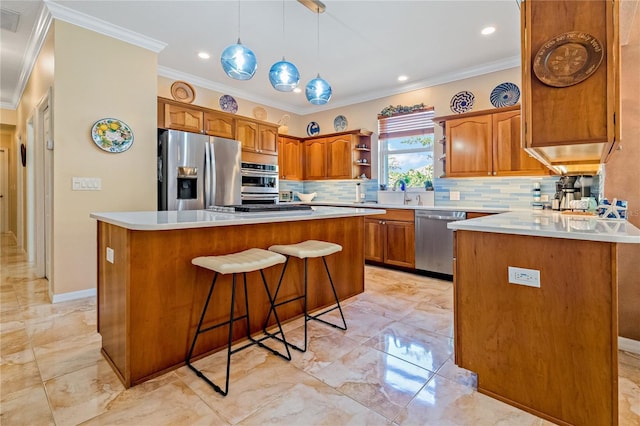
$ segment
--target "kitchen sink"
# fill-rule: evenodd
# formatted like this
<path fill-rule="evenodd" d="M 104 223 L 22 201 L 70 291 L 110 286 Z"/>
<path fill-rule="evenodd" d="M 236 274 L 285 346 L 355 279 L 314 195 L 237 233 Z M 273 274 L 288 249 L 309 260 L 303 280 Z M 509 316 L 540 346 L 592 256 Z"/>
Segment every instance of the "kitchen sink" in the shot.
<path fill-rule="evenodd" d="M 377 198 L 378 204 L 395 204 L 404 205 L 404 195 L 405 195 L 403 191 L 377 191 Z"/>

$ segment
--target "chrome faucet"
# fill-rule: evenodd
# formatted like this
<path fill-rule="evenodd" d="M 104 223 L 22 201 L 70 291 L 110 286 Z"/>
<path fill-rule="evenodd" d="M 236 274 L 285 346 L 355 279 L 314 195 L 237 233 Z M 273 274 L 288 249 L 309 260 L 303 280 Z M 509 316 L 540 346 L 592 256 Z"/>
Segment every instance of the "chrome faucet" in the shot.
<path fill-rule="evenodd" d="M 396 191 L 398 184 L 401 184 L 401 189 L 403 192 L 403 204 L 407 204 L 411 199 L 407 197 L 406 189 L 407 185 L 406 181 L 402 179 L 397 179 L 394 184 L 393 189 L 393 191 Z"/>

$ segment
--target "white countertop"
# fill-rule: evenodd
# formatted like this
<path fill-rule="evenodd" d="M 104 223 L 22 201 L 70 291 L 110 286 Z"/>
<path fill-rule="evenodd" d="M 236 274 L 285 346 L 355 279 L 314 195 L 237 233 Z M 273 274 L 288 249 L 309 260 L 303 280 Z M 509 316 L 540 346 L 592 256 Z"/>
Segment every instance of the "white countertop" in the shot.
<path fill-rule="evenodd" d="M 313 201 L 309 203 L 303 203 L 301 204 L 318 205 L 329 205 L 334 206 L 357 207 L 387 209 L 397 209 L 420 210 L 458 211 L 468 212 L 491 213 L 502 213 L 519 209 L 496 208 L 478 207 L 446 206 L 435 206 L 415 205 L 393 204 L 381 204 L 374 202 L 366 202 L 362 203 L 338 201 L 334 202 L 328 201 Z M 301 202 L 293 202 L 299 204 Z M 527 209 L 528 212 L 531 209 Z"/>
<path fill-rule="evenodd" d="M 364 208 L 328 207 L 314 206 L 312 211 L 255 212 L 251 213 L 222 213 L 203 210 L 167 211 L 147 211 L 125 212 L 91 213 L 90 217 L 97 220 L 133 230 L 165 230 L 255 224 L 348 217 L 373 215 L 380 214 L 380 210 L 376 210 Z"/>
<path fill-rule="evenodd" d="M 449 229 L 545 237 L 623 243 L 640 243 L 640 230 L 627 221 L 600 219 L 594 216 L 570 215 L 557 212 L 537 211 L 517 211 L 467 220 L 452 222 L 447 225 Z"/>

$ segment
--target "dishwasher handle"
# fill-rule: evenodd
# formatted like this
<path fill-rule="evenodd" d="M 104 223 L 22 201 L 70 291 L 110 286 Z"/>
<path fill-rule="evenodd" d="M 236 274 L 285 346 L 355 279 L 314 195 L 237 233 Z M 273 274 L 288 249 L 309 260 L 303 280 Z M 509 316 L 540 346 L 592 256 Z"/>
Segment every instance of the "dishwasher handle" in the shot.
<path fill-rule="evenodd" d="M 464 218 L 456 217 L 452 216 L 432 215 L 420 215 L 417 217 L 422 218 L 431 219 L 449 221 L 455 221 L 464 220 Z"/>

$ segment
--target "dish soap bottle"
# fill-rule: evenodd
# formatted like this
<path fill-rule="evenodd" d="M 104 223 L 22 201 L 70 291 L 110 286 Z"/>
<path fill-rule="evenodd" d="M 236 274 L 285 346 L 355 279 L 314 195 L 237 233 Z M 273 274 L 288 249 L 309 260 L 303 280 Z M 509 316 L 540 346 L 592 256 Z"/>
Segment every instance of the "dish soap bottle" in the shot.
<path fill-rule="evenodd" d="M 361 193 L 362 195 L 361 188 L 361 183 L 356 183 L 356 187 L 355 202 L 358 203 L 362 202 L 361 199 Z"/>

